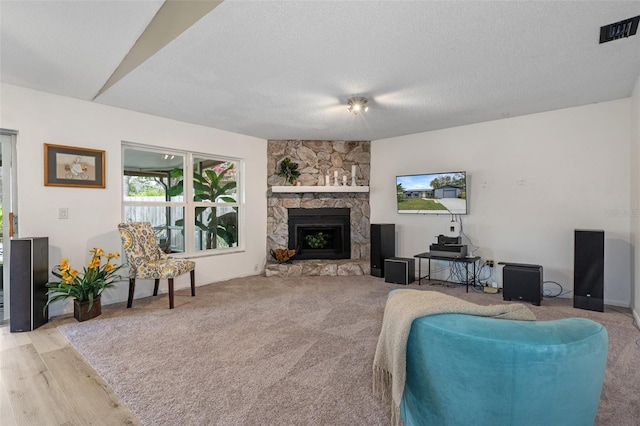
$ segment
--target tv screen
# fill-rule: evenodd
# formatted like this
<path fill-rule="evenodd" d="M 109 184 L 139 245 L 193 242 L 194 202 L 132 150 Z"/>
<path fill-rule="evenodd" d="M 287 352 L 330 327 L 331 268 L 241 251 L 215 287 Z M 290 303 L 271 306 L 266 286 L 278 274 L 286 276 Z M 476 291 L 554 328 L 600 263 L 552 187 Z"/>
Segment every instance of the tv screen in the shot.
<path fill-rule="evenodd" d="M 467 214 L 466 172 L 456 172 L 436 173 L 396 176 L 397 204 L 398 213 L 425 214 L 435 215 L 442 214 L 448 214 L 463 215 Z"/>

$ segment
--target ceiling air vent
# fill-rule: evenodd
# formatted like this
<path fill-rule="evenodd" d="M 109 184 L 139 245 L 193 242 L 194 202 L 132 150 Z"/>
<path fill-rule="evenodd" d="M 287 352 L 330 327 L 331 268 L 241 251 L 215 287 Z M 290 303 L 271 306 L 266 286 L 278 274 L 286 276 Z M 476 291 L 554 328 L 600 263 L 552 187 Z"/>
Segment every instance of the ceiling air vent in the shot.
<path fill-rule="evenodd" d="M 600 44 L 618 39 L 635 35 L 637 31 L 640 19 L 640 15 L 629 19 L 604 26 L 601 27 L 600 32 Z"/>

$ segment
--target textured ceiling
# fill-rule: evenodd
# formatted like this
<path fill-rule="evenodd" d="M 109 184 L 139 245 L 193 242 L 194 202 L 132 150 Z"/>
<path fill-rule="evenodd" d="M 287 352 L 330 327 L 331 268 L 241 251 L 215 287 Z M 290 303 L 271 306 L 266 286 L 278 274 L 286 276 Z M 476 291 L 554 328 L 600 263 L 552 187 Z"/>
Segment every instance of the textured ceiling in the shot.
<path fill-rule="evenodd" d="M 225 1 L 95 99 L 99 103 L 268 139 L 337 139 L 372 140 L 629 97 L 640 74 L 640 35 L 599 45 L 599 27 L 640 14 L 640 1 L 279 1 Z M 162 6 L 163 1 L 0 1 L 0 77 L 3 82 L 92 101 Z M 353 95 L 369 98 L 369 112 L 355 116 L 346 110 L 346 100 Z"/>

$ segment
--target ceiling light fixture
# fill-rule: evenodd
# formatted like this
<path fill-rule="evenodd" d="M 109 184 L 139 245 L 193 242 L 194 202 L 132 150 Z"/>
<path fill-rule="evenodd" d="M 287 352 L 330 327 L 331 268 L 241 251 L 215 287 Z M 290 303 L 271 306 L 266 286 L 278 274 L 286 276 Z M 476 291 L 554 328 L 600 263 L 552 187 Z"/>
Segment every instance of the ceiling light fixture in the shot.
<path fill-rule="evenodd" d="M 367 100 L 366 98 L 362 97 L 352 97 L 347 100 L 348 106 L 349 104 L 348 110 L 353 113 L 357 115 L 358 113 L 362 111 L 364 112 L 368 111 Z"/>

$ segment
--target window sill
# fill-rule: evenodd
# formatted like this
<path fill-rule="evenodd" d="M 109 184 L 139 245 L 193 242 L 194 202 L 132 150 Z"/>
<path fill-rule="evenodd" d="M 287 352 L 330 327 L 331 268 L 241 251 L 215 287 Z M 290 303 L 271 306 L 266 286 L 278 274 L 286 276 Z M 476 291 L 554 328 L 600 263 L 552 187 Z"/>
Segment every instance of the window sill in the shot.
<path fill-rule="evenodd" d="M 168 256 L 179 259 L 195 259 L 207 257 L 238 253 L 245 252 L 245 249 L 237 247 L 232 248 L 215 250 L 212 249 L 205 251 L 194 253 L 174 253 Z"/>

